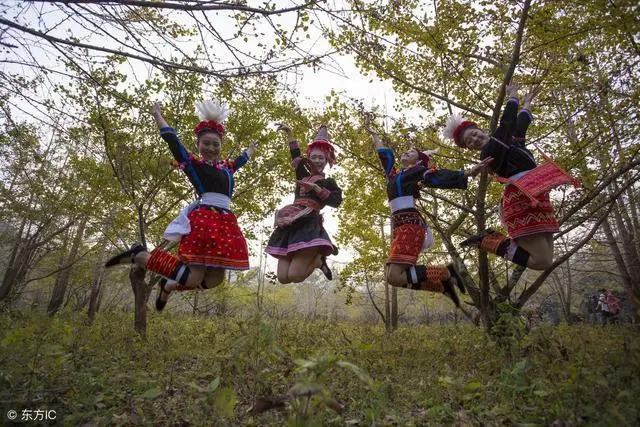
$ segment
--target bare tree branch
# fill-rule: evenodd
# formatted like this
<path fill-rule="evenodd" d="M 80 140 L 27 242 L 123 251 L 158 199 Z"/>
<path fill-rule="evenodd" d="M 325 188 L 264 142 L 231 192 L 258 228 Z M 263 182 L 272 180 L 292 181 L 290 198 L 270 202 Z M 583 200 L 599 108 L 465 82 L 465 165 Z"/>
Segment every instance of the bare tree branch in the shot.
<path fill-rule="evenodd" d="M 204 1 L 178 2 L 166 1 L 160 2 L 156 1 L 134 0 L 109 0 L 105 1 L 99 0 L 25 0 L 30 3 L 61 3 L 66 5 L 71 4 L 98 4 L 102 6 L 116 6 L 121 5 L 160 9 L 167 9 L 185 11 L 232 11 L 252 13 L 264 16 L 268 16 L 303 10 L 315 5 L 325 0 L 313 0 L 303 4 L 286 8 L 272 10 L 247 6 L 240 3 L 234 3 L 230 2 L 213 4 L 209 1 Z"/>

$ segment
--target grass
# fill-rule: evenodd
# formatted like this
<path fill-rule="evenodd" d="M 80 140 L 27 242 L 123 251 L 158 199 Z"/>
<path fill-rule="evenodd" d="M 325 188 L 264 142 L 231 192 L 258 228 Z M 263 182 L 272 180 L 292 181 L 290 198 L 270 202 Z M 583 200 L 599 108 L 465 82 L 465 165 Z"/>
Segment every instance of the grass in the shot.
<path fill-rule="evenodd" d="M 640 411 L 636 396 L 640 395 L 640 333 L 630 326 L 598 328 L 587 326 L 542 326 L 525 335 L 517 320 L 501 325 L 499 340 L 488 338 L 483 330 L 469 326 L 403 327 L 389 335 L 379 326 L 253 318 L 207 318 L 150 314 L 148 340 L 143 342 L 132 330 L 132 315 L 102 313 L 94 324 L 88 327 L 82 314 L 65 314 L 54 319 L 32 313 L 14 312 L 0 316 L 0 398 L 4 423 L 9 409 L 55 409 L 58 423 L 66 425 L 301 425 L 415 425 L 438 424 L 479 425 L 640 425 Z M 268 401 L 286 402 L 282 408 L 259 412 L 251 409 Z"/>

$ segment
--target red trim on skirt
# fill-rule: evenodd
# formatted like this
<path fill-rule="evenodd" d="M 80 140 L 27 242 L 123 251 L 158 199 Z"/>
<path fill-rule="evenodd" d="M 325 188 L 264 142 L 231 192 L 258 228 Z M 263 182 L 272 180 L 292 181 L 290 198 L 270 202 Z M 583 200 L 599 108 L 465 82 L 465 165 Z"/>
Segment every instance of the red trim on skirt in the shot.
<path fill-rule="evenodd" d="M 533 206 L 532 200 L 517 187 L 513 185 L 509 185 L 504 189 L 501 205 L 501 215 L 503 223 L 507 227 L 509 236 L 513 239 L 530 235 L 545 233 L 557 233 L 559 230 L 559 225 L 555 217 L 548 193 L 539 194 L 536 198 L 538 202 L 537 206 Z"/>
<path fill-rule="evenodd" d="M 178 254 L 181 259 L 188 264 L 203 265 L 207 267 L 224 268 L 236 270 L 249 270 L 247 243 L 238 225 L 235 215 L 228 211 L 224 213 L 205 207 L 201 207 L 190 212 L 188 216 L 190 222 L 191 230 L 189 234 L 182 237 L 179 247 Z"/>
<path fill-rule="evenodd" d="M 424 227 L 419 224 L 405 224 L 393 228 L 393 240 L 392 240 L 387 263 L 405 264 L 416 265 L 418 257 L 422 249 L 426 233 Z"/>

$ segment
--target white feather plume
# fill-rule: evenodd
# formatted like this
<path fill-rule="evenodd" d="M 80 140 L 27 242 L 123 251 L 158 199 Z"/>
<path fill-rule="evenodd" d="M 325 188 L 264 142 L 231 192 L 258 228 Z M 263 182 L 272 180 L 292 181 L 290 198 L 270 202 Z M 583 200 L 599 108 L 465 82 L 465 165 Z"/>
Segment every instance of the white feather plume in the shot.
<path fill-rule="evenodd" d="M 435 154 L 437 153 L 438 149 L 434 149 L 432 150 L 426 150 L 421 152 L 424 153 L 424 154 L 430 157 Z"/>
<path fill-rule="evenodd" d="M 449 139 L 453 139 L 455 129 L 465 120 L 457 114 L 453 114 L 448 120 L 443 130 L 443 136 Z"/>
<path fill-rule="evenodd" d="M 222 103 L 217 100 L 204 100 L 196 104 L 197 109 L 199 118 L 203 121 L 213 120 L 214 121 L 222 124 L 228 118 L 230 111 L 226 103 Z"/>

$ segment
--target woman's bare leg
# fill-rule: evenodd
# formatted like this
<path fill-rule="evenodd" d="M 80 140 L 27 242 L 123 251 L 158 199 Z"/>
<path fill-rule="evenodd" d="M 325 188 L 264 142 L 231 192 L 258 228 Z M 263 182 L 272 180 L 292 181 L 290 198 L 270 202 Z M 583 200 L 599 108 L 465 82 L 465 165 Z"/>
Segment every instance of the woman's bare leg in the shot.
<path fill-rule="evenodd" d="M 288 271 L 288 279 L 292 282 L 299 283 L 303 281 L 312 273 L 313 269 L 317 268 L 320 264 L 316 265 L 316 260 L 320 253 L 320 248 L 307 248 L 299 251 L 295 253 L 291 260 Z"/>
<path fill-rule="evenodd" d="M 278 260 L 277 271 L 277 275 L 278 281 L 282 284 L 287 284 L 291 282 L 289 275 L 289 270 L 292 256 L 288 256 L 285 258 L 281 258 Z"/>
<path fill-rule="evenodd" d="M 554 250 L 552 233 L 542 233 L 540 234 L 530 235 L 514 239 L 517 245 L 529 253 L 529 258 L 527 263 L 527 267 L 536 270 L 545 270 L 551 267 L 553 263 L 553 254 Z"/>
<path fill-rule="evenodd" d="M 218 286 L 224 281 L 225 277 L 226 269 L 222 268 L 217 268 L 213 269 L 207 269 L 205 274 L 204 281 L 204 289 L 211 289 Z"/>

